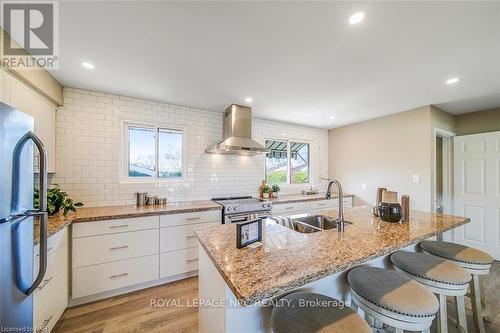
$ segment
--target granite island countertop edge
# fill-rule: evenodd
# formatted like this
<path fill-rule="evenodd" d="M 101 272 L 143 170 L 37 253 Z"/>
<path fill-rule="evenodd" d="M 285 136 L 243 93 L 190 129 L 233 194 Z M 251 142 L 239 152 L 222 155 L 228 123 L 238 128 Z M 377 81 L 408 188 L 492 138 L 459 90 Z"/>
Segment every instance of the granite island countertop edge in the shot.
<path fill-rule="evenodd" d="M 344 265 L 327 268 L 324 270 L 308 276 L 303 276 L 289 283 L 285 286 L 281 286 L 278 288 L 272 288 L 260 293 L 253 294 L 245 297 L 239 293 L 237 288 L 226 275 L 222 268 L 217 265 L 213 255 L 201 239 L 195 229 L 194 232 L 199 242 L 218 271 L 241 305 L 246 306 L 260 302 L 264 302 L 276 296 L 303 286 L 307 284 L 365 263 L 375 259 L 402 249 L 420 242 L 431 237 L 436 236 L 445 232 L 456 228 L 470 222 L 470 218 L 464 218 L 464 220 L 451 226 L 448 226 L 413 239 L 407 242 L 400 244 L 388 248 L 355 260 L 347 261 Z"/>

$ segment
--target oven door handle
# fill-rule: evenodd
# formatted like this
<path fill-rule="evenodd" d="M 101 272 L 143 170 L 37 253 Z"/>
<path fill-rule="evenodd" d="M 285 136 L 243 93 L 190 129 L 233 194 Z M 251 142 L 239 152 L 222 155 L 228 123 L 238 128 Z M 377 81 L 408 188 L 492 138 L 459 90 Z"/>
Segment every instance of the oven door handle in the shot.
<path fill-rule="evenodd" d="M 248 221 L 250 217 L 249 215 L 244 215 L 246 216 L 236 217 L 228 217 L 230 223 L 236 223 Z"/>

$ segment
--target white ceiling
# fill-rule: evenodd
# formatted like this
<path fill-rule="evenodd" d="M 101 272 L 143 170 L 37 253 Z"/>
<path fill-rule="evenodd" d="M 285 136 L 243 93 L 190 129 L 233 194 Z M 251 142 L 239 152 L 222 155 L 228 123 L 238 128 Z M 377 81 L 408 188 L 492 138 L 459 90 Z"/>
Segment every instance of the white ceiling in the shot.
<path fill-rule="evenodd" d="M 313 2 L 93 2 L 60 2 L 60 68 L 52 74 L 65 85 L 135 96 L 218 111 L 223 111 L 229 103 L 245 103 L 243 98 L 250 96 L 255 117 L 330 128 L 434 103 L 450 113 L 462 113 L 500 106 L 500 2 Z M 367 14 L 362 24 L 352 26 L 347 23 L 348 17 L 360 9 Z M 443 81 L 455 75 L 462 80 L 456 85 L 446 86 Z M 97 67 L 93 70 L 85 69 L 79 64 L 87 60 Z"/>

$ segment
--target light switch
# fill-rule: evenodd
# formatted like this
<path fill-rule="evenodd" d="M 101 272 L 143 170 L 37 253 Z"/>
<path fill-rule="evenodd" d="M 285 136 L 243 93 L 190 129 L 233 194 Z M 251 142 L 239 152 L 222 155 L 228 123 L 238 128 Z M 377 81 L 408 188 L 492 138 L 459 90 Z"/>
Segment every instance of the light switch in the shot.
<path fill-rule="evenodd" d="M 361 189 L 362 191 L 366 191 L 367 189 L 367 185 L 365 184 L 361 184 Z"/>
<path fill-rule="evenodd" d="M 417 184 L 420 183 L 420 176 L 418 174 L 414 174 L 416 175 L 413 175 L 413 183 Z"/>

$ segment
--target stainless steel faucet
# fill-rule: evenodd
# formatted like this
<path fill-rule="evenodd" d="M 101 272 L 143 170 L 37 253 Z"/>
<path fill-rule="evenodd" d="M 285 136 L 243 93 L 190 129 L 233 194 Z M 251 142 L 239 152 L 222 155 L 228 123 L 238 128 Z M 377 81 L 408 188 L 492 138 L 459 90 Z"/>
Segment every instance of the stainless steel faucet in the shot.
<path fill-rule="evenodd" d="M 337 223 L 337 227 L 338 231 L 343 232 L 345 228 L 344 212 L 343 207 L 343 192 L 342 187 L 340 183 L 337 179 L 323 178 L 324 179 L 329 181 L 326 194 L 325 197 L 327 199 L 331 199 L 331 188 L 333 184 L 335 184 L 337 188 L 338 194 L 338 215 L 337 219 L 333 220 Z"/>

